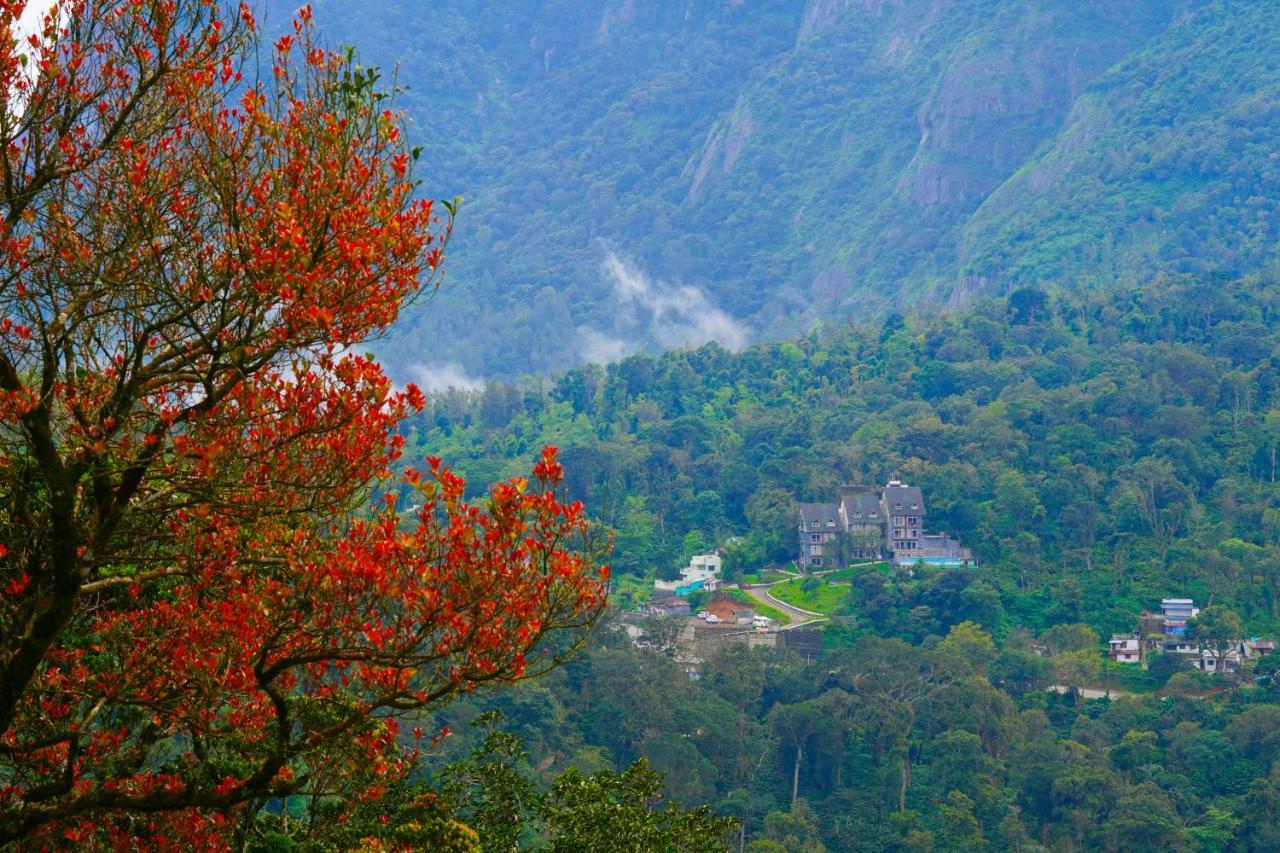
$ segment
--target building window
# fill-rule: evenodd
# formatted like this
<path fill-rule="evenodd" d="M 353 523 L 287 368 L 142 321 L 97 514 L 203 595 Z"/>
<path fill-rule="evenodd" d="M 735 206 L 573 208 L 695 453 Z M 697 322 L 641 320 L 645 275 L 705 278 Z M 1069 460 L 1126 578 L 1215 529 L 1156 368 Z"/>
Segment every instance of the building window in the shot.
<path fill-rule="evenodd" d="M 822 566 L 822 558 L 816 557 L 810 560 L 811 565 L 818 566 Z"/>
<path fill-rule="evenodd" d="M 810 534 L 810 541 L 814 542 L 818 542 L 822 539 L 820 534 Z"/>

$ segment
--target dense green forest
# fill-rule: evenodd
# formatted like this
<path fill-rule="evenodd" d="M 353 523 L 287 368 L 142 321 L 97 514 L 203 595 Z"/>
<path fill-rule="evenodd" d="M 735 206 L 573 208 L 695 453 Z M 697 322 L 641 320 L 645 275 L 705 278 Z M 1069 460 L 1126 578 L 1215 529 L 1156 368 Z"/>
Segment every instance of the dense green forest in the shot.
<path fill-rule="evenodd" d="M 1274 633 L 1280 578 L 1280 335 L 1275 324 L 1280 292 L 1270 280 L 1172 276 L 1131 292 L 1019 290 L 959 312 L 829 326 L 800 340 L 728 353 L 714 345 L 571 371 L 552 382 L 490 383 L 482 392 L 439 394 L 413 424 L 409 454 L 438 453 L 479 484 L 520 468 L 544 441 L 562 445 L 572 489 L 616 529 L 615 564 L 623 579 L 667 573 L 691 552 L 725 542 L 730 576 L 789 560 L 794 551 L 795 502 L 825 498 L 842 482 L 876 483 L 894 471 L 923 486 L 933 526 L 957 534 L 978 554 L 979 569 L 894 573 L 875 566 L 853 573 L 825 635 L 826 655 L 809 666 L 781 652 L 726 647 L 706 661 L 697 680 L 661 651 L 636 648 L 614 624 L 600 627 L 582 657 L 534 685 L 456 706 L 446 719 L 459 736 L 445 742 L 432 767 L 466 755 L 480 739 L 465 723 L 497 706 L 529 754 L 508 764 L 547 781 L 567 769 L 619 771 L 641 757 L 665 776 L 668 797 L 740 818 L 740 843 L 750 850 L 1267 850 L 1280 844 L 1280 698 L 1269 659 L 1233 683 L 1178 669 L 1177 655 L 1157 656 L 1148 671 L 1105 662 L 1100 637 L 1133 627 L 1137 613 L 1176 593 L 1236 611 L 1253 633 Z M 1085 700 L 1075 690 L 1088 685 L 1112 689 L 1112 698 Z"/>
<path fill-rule="evenodd" d="M 637 650 L 622 632 L 603 627 L 579 659 L 535 684 L 458 704 L 442 717 L 456 731 L 427 762 L 449 780 L 448 764 L 466 759 L 484 734 L 482 710 L 498 709 L 526 755 L 499 754 L 496 764 L 528 780 L 615 771 L 638 758 L 665 775 L 667 798 L 693 806 L 707 804 L 740 822 L 729 847 L 761 853 L 837 851 L 1079 850 L 1134 851 L 1263 851 L 1280 845 L 1280 690 L 1252 687 L 1204 699 L 1194 692 L 1162 698 L 1149 694 L 1085 701 L 1044 691 L 1045 685 L 1097 651 L 1070 651 L 1093 638 L 1077 625 L 1044 636 L 1055 656 L 1052 660 L 1028 652 L 1012 640 L 995 649 L 988 635 L 970 623 L 919 646 L 867 634 L 809 666 L 769 651 L 726 645 L 704 664 L 700 679 L 691 682 L 682 667 L 656 652 Z M 463 804 L 463 815 L 485 814 L 493 807 L 482 791 Z"/>
<path fill-rule="evenodd" d="M 1226 281 L 1184 275 L 1128 292 L 1019 290 L 1008 298 L 983 300 L 964 312 L 831 327 L 799 340 L 731 354 L 715 346 L 573 370 L 553 382 L 490 383 L 483 392 L 438 394 L 413 423 L 412 453 L 438 453 L 478 485 L 519 470 L 545 442 L 561 445 L 572 491 L 616 530 L 615 571 L 645 575 L 671 572 L 688 553 L 738 537 L 728 550 L 730 570 L 753 570 L 794 557 L 797 502 L 829 499 L 841 483 L 880 483 L 896 472 L 925 489 L 931 527 L 952 533 L 973 549 L 982 567 L 969 583 L 990 612 L 940 615 L 935 631 L 972 617 L 1000 635 L 1010 627 L 1044 628 L 1057 622 L 1086 622 L 1102 634 L 1131 627 L 1135 614 L 1173 593 L 1233 607 L 1258 631 L 1273 631 L 1280 599 L 1280 334 L 1275 324 L 1280 292 L 1268 280 Z M 913 603 L 905 599 L 874 617 L 885 634 L 900 630 Z"/>
<path fill-rule="evenodd" d="M 481 493 L 489 483 L 525 472 L 543 444 L 559 445 L 571 493 L 614 535 L 615 606 L 576 659 L 531 685 L 470 695 L 423 725 L 453 732 L 428 748 L 419 778 L 438 819 L 469 825 L 486 849 L 537 848 L 611 815 L 670 849 L 717 849 L 727 828 L 705 809 L 736 819 L 729 846 L 758 853 L 835 850 L 1268 850 L 1280 847 L 1280 686 L 1270 657 L 1231 680 L 1182 669 L 1176 655 L 1155 655 L 1147 669 L 1105 662 L 1103 641 L 1169 596 L 1186 596 L 1252 636 L 1280 633 L 1280 289 L 1275 282 L 1279 17 L 1262 0 L 1102 2 L 771 0 L 519 0 L 498 16 L 473 0 L 444 0 L 426 10 L 404 0 L 317 0 L 320 27 L 393 76 L 417 139 L 425 191 L 464 198 L 444 288 L 409 312 L 378 348 L 396 376 L 443 387 L 408 425 L 405 465 L 439 455 Z M 930 529 L 951 533 L 975 552 L 978 568 L 903 572 L 872 565 L 792 592 L 829 613 L 822 658 L 807 664 L 783 651 L 721 647 L 692 673 L 669 641 L 679 625 L 627 614 L 655 577 L 670 579 L 690 555 L 721 547 L 729 580 L 758 576 L 795 558 L 798 503 L 830 500 L 841 483 L 880 484 L 895 474 L 924 489 Z M 405 793 L 405 826 L 424 802 Z M 671 808 L 650 817 L 658 784 Z M 622 627 L 650 633 L 638 648 Z M 276 27 L 288 4 L 271 2 Z"/>
<path fill-rule="evenodd" d="M 1054 282 L 1075 287 L 1143 282 L 1162 272 L 1221 272 L 1233 277 L 1269 271 L 1276 261 L 1276 136 L 1280 19 L 1263 0 L 1143 0 L 1127 3 L 1089 2 L 774 0 L 517 0 L 497 14 L 477 0 L 443 0 L 426 8 L 406 0 L 317 0 L 316 19 L 330 40 L 350 44 L 403 87 L 426 193 L 466 198 L 449 257 L 449 278 L 439 295 L 406 315 L 379 351 L 402 376 L 431 382 L 563 370 L 575 364 L 714 339 L 733 349 L 748 335 L 774 340 L 806 332 L 813 321 L 870 315 Z M 294 4 L 271 0 L 268 30 L 279 30 Z M 631 271 L 605 264 L 615 254 Z"/>

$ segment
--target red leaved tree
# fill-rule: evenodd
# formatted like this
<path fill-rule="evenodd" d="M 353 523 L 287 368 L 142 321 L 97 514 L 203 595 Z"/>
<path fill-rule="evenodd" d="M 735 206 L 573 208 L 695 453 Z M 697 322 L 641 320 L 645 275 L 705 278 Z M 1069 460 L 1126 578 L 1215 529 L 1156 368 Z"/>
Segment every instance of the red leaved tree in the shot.
<path fill-rule="evenodd" d="M 300 793 L 370 796 L 409 759 L 396 748 L 396 714 L 426 709 L 476 685 L 530 676 L 561 659 L 600 610 L 606 571 L 594 564 L 582 508 L 556 498 L 561 471 L 549 450 L 527 480 L 499 485 L 482 508 L 463 502 L 463 483 L 436 462 L 406 479 L 421 490 L 423 509 L 408 521 L 368 498 L 402 448 L 396 425 L 422 402 L 416 389 L 396 391 L 374 361 L 342 353 L 392 324 L 402 304 L 432 282 L 451 223 L 415 197 L 411 153 L 372 76 L 343 56 L 315 47 L 306 9 L 260 67 L 253 16 L 215 0 L 62 0 L 30 39 L 15 39 L 22 0 L 0 0 L 0 143 L 0 585 L 0 840 L 218 845 L 238 816 L 268 798 Z"/>

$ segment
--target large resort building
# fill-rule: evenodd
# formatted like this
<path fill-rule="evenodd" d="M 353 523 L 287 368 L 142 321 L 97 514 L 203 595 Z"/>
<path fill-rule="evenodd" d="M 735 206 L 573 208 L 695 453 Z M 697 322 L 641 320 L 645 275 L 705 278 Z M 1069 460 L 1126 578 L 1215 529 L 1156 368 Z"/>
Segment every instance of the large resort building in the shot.
<path fill-rule="evenodd" d="M 844 486 L 839 488 L 836 503 L 801 504 L 799 532 L 800 566 L 805 571 L 833 568 L 864 560 L 889 559 L 899 565 L 925 564 L 939 566 L 972 565 L 972 554 L 957 541 L 943 534 L 926 533 L 924 526 L 927 512 L 921 488 L 904 484 L 894 477 L 882 489 L 860 486 Z"/>

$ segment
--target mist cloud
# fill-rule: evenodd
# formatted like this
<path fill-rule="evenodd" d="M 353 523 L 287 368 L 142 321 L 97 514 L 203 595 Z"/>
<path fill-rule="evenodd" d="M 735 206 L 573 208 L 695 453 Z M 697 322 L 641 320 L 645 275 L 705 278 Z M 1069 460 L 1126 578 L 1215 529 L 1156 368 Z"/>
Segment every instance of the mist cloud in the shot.
<path fill-rule="evenodd" d="M 484 387 L 483 380 L 470 376 L 457 361 L 431 364 L 412 364 L 407 371 L 409 381 L 413 382 L 425 391 L 442 391 L 450 389 L 469 390 L 478 390 Z"/>
<path fill-rule="evenodd" d="M 748 329 L 714 304 L 708 295 L 700 288 L 654 280 L 610 250 L 602 267 L 610 280 L 617 311 L 613 330 L 608 331 L 584 326 L 579 328 L 581 356 L 587 361 L 600 362 L 616 361 L 649 345 L 665 350 L 681 347 L 695 347 L 714 341 L 729 350 L 740 350 L 750 342 L 751 335 Z"/>
<path fill-rule="evenodd" d="M 607 363 L 619 360 L 635 351 L 636 346 L 586 326 L 578 327 L 579 337 L 580 355 L 586 361 L 592 363 Z"/>

